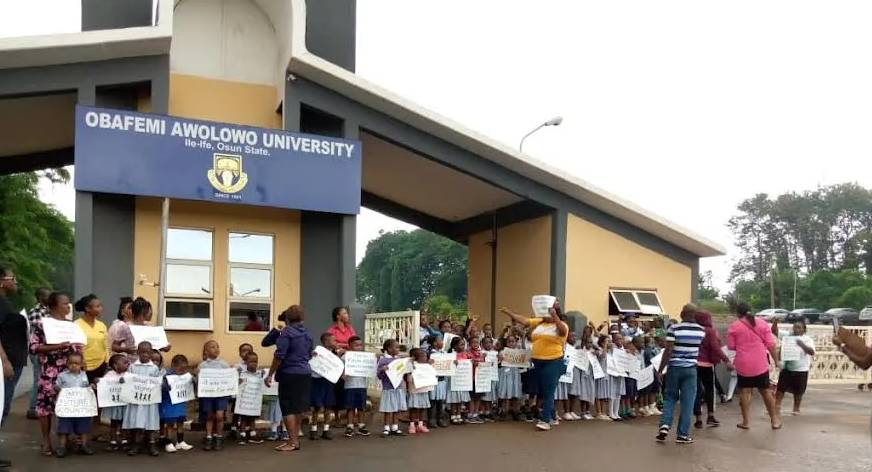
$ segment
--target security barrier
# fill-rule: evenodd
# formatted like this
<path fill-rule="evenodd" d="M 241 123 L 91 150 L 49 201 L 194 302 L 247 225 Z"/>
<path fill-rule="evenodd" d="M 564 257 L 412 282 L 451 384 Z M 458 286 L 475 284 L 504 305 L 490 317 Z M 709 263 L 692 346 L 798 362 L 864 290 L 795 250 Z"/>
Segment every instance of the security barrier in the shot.
<path fill-rule="evenodd" d="M 370 314 L 365 315 L 364 341 L 366 350 L 380 354 L 383 343 L 388 339 L 396 339 L 403 346 L 409 349 L 419 346 L 420 342 L 419 328 L 420 324 L 420 311 L 408 311 Z M 373 390 L 380 390 L 381 382 L 377 379 L 370 379 L 369 388 Z"/>

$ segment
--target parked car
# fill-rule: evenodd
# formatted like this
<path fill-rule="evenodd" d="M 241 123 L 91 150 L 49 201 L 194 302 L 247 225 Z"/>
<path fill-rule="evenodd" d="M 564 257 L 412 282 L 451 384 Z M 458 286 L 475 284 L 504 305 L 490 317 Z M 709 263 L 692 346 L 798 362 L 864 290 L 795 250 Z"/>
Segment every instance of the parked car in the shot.
<path fill-rule="evenodd" d="M 872 321 L 872 305 L 868 306 L 867 306 L 862 310 L 861 310 L 859 315 L 859 319 L 865 321 Z"/>
<path fill-rule="evenodd" d="M 786 309 L 766 309 L 757 313 L 755 316 L 771 322 L 776 320 L 781 321 L 785 320 L 789 313 Z"/>
<path fill-rule="evenodd" d="M 807 324 L 813 324 L 818 322 L 821 314 L 820 310 L 813 308 L 807 308 L 803 309 L 797 309 L 790 312 L 785 319 L 785 321 L 790 322 L 799 321 L 803 321 Z"/>
<path fill-rule="evenodd" d="M 841 325 L 854 325 L 859 324 L 859 313 L 856 309 L 850 308 L 833 308 L 824 312 L 819 318 L 821 322 L 827 324 L 832 323 L 833 318 L 838 318 Z"/>

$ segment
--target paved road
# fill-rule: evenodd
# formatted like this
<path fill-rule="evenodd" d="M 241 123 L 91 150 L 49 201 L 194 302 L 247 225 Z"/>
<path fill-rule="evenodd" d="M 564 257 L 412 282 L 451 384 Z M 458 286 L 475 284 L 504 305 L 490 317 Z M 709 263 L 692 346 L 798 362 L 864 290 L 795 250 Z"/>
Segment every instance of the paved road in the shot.
<path fill-rule="evenodd" d="M 751 431 L 740 431 L 733 427 L 738 417 L 738 404 L 728 405 L 717 413 L 725 426 L 696 433 L 697 444 L 681 446 L 671 443 L 661 445 L 653 442 L 657 420 L 644 419 L 622 424 L 598 422 L 564 423 L 549 433 L 537 433 L 526 423 L 509 423 L 455 427 L 422 437 L 383 439 L 375 437 L 313 442 L 303 440 L 303 451 L 282 454 L 273 452 L 270 445 L 250 446 L 231 445 L 222 453 L 206 453 L 198 450 L 155 458 L 102 453 L 95 457 L 45 458 L 38 456 L 37 423 L 23 418 L 26 398 L 17 400 L 9 424 L 3 434 L 2 454 L 14 460 L 16 471 L 65 472 L 104 470 L 152 470 L 144 467 L 160 467 L 181 472 L 226 469 L 231 465 L 233 471 L 258 471 L 287 470 L 381 472 L 389 471 L 442 472 L 459 470 L 492 471 L 555 471 L 588 470 L 605 472 L 628 470 L 651 472 L 765 471 L 769 472 L 792 471 L 860 472 L 872 470 L 872 443 L 869 436 L 871 394 L 859 392 L 851 387 L 811 387 L 807 396 L 807 407 L 802 417 L 786 417 L 784 430 L 773 432 L 763 416 L 758 416 Z M 762 414 L 762 402 L 757 398 L 754 411 Z"/>

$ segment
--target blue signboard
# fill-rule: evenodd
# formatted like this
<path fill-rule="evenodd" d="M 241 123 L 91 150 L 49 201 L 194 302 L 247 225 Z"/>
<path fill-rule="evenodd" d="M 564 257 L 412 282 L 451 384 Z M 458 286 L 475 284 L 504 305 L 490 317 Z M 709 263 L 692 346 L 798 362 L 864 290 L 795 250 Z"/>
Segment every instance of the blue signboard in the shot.
<path fill-rule="evenodd" d="M 75 189 L 82 191 L 127 194 L 255 205 L 357 215 L 360 207 L 361 179 L 361 143 L 357 141 L 230 124 L 194 120 L 111 109 L 77 106 L 75 144 Z"/>

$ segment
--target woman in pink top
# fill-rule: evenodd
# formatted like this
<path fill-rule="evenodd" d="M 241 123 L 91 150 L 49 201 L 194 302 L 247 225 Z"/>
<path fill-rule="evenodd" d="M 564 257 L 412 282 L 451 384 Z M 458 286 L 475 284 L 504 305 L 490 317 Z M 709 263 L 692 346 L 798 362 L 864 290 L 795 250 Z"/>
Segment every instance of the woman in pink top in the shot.
<path fill-rule="evenodd" d="M 742 423 L 736 425 L 741 429 L 749 429 L 749 420 L 752 391 L 756 388 L 763 398 L 773 429 L 781 429 L 782 423 L 779 412 L 775 409 L 775 398 L 769 387 L 769 355 L 777 364 L 778 360 L 775 348 L 775 340 L 771 332 L 769 324 L 764 321 L 755 319 L 748 304 L 743 302 L 737 306 L 737 314 L 738 320 L 731 324 L 727 333 L 727 348 L 736 352 L 734 363 L 738 378 L 737 386 L 740 390 L 740 403 L 742 415 Z"/>

